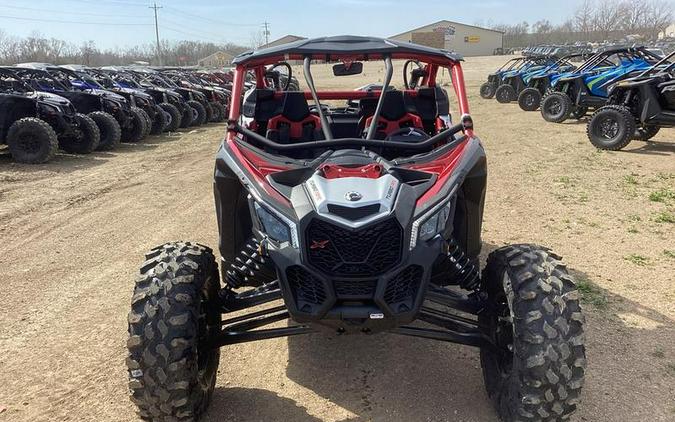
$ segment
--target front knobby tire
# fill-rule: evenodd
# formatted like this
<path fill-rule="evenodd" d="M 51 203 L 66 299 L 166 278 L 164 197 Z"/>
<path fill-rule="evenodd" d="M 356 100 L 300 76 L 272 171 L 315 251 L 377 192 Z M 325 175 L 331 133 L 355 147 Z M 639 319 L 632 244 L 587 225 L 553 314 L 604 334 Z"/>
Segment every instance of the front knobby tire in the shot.
<path fill-rule="evenodd" d="M 121 138 L 123 142 L 132 143 L 140 142 L 145 137 L 147 128 L 146 127 L 146 120 L 141 109 L 137 107 L 131 107 L 130 112 L 130 122 L 128 127 L 123 128 Z"/>
<path fill-rule="evenodd" d="M 542 99 L 540 108 L 542 116 L 546 121 L 554 123 L 561 123 L 569 118 L 572 112 L 573 105 L 569 96 L 561 92 L 551 92 Z"/>
<path fill-rule="evenodd" d="M 616 105 L 611 105 L 600 108 L 592 115 L 587 126 L 587 135 L 591 143 L 598 149 L 617 151 L 622 149 L 629 144 L 635 135 L 637 129 L 635 119 L 628 108 Z"/>
<path fill-rule="evenodd" d="M 519 95 L 518 98 L 518 103 L 521 109 L 525 111 L 534 111 L 538 109 L 540 105 L 542 96 L 540 92 L 535 88 L 525 88 Z"/>
<path fill-rule="evenodd" d="M 209 342 L 220 329 L 221 314 L 218 304 L 219 279 L 217 265 L 211 249 L 201 245 L 187 242 L 173 242 L 155 248 L 147 254 L 135 286 L 129 318 L 128 357 L 127 361 L 131 399 L 137 405 L 139 414 L 143 419 L 153 421 L 195 421 L 207 407 L 214 389 L 220 353 L 218 348 L 209 348 Z"/>
<path fill-rule="evenodd" d="M 504 103 L 509 103 L 517 99 L 517 94 L 514 88 L 510 85 L 506 84 L 501 84 L 497 89 L 495 93 L 495 97 L 499 103 L 506 104 Z"/>
<path fill-rule="evenodd" d="M 195 100 L 191 100 L 187 102 L 192 109 L 196 110 L 196 114 L 190 125 L 193 126 L 199 126 L 203 125 L 208 122 L 207 118 L 208 118 L 207 112 L 203 104 Z"/>
<path fill-rule="evenodd" d="M 494 97 L 495 93 L 495 89 L 494 85 L 488 82 L 481 84 L 480 91 L 480 96 L 484 99 L 491 99 Z"/>
<path fill-rule="evenodd" d="M 87 114 L 96 124 L 99 130 L 100 138 L 97 150 L 107 151 L 116 149 L 119 145 L 121 141 L 121 129 L 119 124 L 113 116 L 106 112 L 101 111 L 98 111 Z"/>
<path fill-rule="evenodd" d="M 585 356 L 583 326 L 584 318 L 580 308 L 578 291 L 560 258 L 547 249 L 533 245 L 512 245 L 495 250 L 489 255 L 483 277 L 483 290 L 487 293 L 489 302 L 488 310 L 479 315 L 479 324 L 495 346 L 482 348 L 480 354 L 487 392 L 503 422 L 528 421 L 552 422 L 566 420 L 576 409 L 584 380 Z"/>
<path fill-rule="evenodd" d="M 33 164 L 40 164 L 50 161 L 55 155 L 58 149 L 58 141 L 56 133 L 48 123 L 40 119 L 27 117 L 15 121 L 10 127 L 7 133 L 6 142 L 9 148 L 10 153 L 14 160 L 20 163 Z"/>
<path fill-rule="evenodd" d="M 100 132 L 98 127 L 94 121 L 90 117 L 83 114 L 77 113 L 74 117 L 78 126 L 73 134 L 59 139 L 59 145 L 65 152 L 80 154 L 89 154 L 98 148 L 100 141 Z"/>

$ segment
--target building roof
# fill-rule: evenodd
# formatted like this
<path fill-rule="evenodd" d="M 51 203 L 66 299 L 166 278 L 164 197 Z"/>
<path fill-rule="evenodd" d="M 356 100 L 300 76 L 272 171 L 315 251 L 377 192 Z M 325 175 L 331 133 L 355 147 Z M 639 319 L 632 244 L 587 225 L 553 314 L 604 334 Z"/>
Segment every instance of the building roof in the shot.
<path fill-rule="evenodd" d="M 226 52 L 220 51 L 218 51 L 208 56 L 198 60 L 198 62 L 200 62 L 208 60 L 212 58 L 224 56 L 229 60 L 235 57 L 233 55 Z"/>
<path fill-rule="evenodd" d="M 257 48 L 260 49 L 272 47 L 289 43 L 300 40 L 304 40 L 308 38 L 300 36 L 289 34 L 275 40 L 269 42 L 269 43 L 261 45 L 261 46 Z"/>
<path fill-rule="evenodd" d="M 471 25 L 466 24 L 447 20 L 442 20 L 420 27 L 408 30 L 398 34 L 393 35 L 389 38 L 392 38 L 403 35 L 409 33 L 431 28 L 441 24 L 459 25 L 467 27 L 476 28 L 481 30 L 499 33 L 504 35 L 504 32 L 502 31 Z"/>
<path fill-rule="evenodd" d="M 462 61 L 462 56 L 453 52 L 395 40 L 372 37 L 350 36 L 332 36 L 298 41 L 265 49 L 245 52 L 235 57 L 232 64 L 239 64 L 251 61 L 250 60 L 289 54 L 302 56 L 318 54 L 327 55 L 333 54 L 338 55 L 352 54 L 356 55 L 379 54 L 391 54 L 400 53 L 405 54 L 435 56 L 439 58 L 454 61 Z"/>

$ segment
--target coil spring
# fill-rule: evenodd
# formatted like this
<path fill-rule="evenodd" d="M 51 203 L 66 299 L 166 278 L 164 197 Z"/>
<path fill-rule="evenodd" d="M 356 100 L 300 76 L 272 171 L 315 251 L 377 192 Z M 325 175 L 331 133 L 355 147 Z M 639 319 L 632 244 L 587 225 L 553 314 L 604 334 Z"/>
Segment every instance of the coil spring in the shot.
<path fill-rule="evenodd" d="M 270 259 L 264 255 L 259 241 L 254 238 L 250 238 L 246 243 L 243 248 L 230 266 L 230 269 L 226 272 L 225 279 L 226 284 L 232 288 L 236 288 L 244 286 L 257 287 L 276 280 L 276 273 Z"/>
<path fill-rule="evenodd" d="M 448 274 L 461 288 L 468 290 L 474 290 L 479 287 L 480 281 L 478 265 L 470 259 L 455 240 L 451 239 L 448 243 L 447 258 L 450 263 Z"/>

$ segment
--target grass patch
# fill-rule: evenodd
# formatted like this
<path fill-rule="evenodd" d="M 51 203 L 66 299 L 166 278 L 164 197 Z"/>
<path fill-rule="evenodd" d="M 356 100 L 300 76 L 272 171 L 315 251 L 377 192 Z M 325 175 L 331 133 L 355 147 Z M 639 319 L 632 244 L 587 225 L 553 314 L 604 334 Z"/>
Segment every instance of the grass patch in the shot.
<path fill-rule="evenodd" d="M 636 176 L 636 174 L 632 174 L 624 176 L 624 182 L 630 185 L 637 185 L 638 183 Z"/>
<path fill-rule="evenodd" d="M 635 214 L 631 214 L 627 216 L 627 217 L 629 221 L 637 222 L 641 221 L 641 217 L 639 215 Z"/>
<path fill-rule="evenodd" d="M 667 372 L 671 374 L 671 375 L 675 375 L 675 363 L 673 362 L 668 362 L 666 366 Z"/>
<path fill-rule="evenodd" d="M 655 202 L 665 202 L 669 200 L 675 199 L 675 191 L 667 188 L 663 188 L 659 190 L 654 191 L 649 194 L 649 200 Z"/>
<path fill-rule="evenodd" d="M 635 254 L 631 254 L 629 255 L 624 257 L 624 259 L 638 266 L 646 266 L 650 264 L 649 259 L 650 258 L 641 255 Z"/>
<path fill-rule="evenodd" d="M 655 215 L 654 221 L 658 223 L 675 223 L 675 214 L 672 213 L 667 211 L 664 211 L 659 213 Z"/>
<path fill-rule="evenodd" d="M 577 280 L 576 286 L 581 295 L 581 301 L 586 304 L 590 304 L 594 306 L 599 309 L 606 309 L 608 305 L 608 299 L 604 292 L 598 287 L 595 284 L 584 278 L 580 278 L 582 279 Z"/>
<path fill-rule="evenodd" d="M 633 227 L 632 227 L 627 230 L 629 232 L 627 233 L 635 234 L 639 232 L 637 228 Z"/>
<path fill-rule="evenodd" d="M 657 347 L 651 354 L 653 357 L 658 358 L 660 359 L 665 357 L 665 354 L 662 348 L 661 347 Z"/>
<path fill-rule="evenodd" d="M 663 250 L 663 255 L 669 258 L 675 259 L 675 250 Z"/>

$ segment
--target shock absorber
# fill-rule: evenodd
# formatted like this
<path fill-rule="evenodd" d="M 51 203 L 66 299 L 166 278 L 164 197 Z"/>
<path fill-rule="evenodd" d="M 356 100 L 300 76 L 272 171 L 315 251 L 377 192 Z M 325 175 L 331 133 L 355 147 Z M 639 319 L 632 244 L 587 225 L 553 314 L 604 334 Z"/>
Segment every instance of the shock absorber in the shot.
<path fill-rule="evenodd" d="M 474 290 L 478 288 L 480 281 L 478 264 L 469 258 L 455 239 L 447 240 L 445 254 L 440 261 L 436 263 L 432 277 L 432 282 L 439 285 L 453 284 L 458 285 L 464 289 L 469 290 Z"/>
<path fill-rule="evenodd" d="M 236 288 L 245 286 L 256 287 L 269 283 L 277 279 L 276 273 L 270 259 L 264 254 L 264 239 L 262 245 L 254 236 L 246 242 L 246 243 L 225 274 L 225 283 L 232 288 Z"/>

